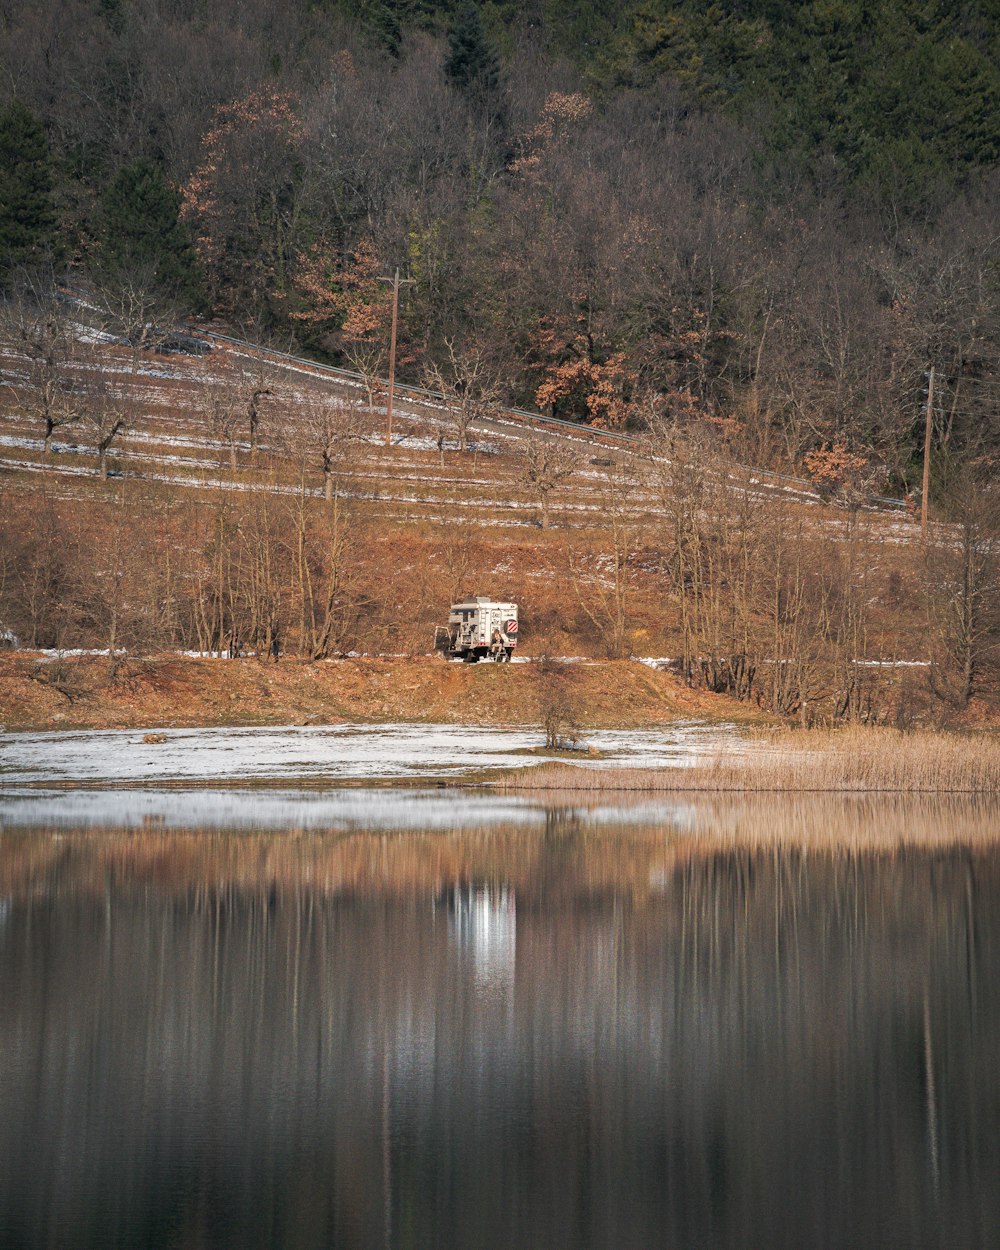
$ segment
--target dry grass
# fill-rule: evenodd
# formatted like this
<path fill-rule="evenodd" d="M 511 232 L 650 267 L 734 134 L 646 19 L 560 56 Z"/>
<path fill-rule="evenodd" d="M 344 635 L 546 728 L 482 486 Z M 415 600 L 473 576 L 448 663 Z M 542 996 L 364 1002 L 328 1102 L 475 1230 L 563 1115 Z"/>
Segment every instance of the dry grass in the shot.
<path fill-rule="evenodd" d="M 601 768 L 557 764 L 505 777 L 498 786 L 505 791 L 630 791 L 634 792 L 683 791 L 911 793 L 1000 794 L 1000 739 L 990 734 L 962 735 L 933 731 L 905 732 L 889 729 L 856 728 L 839 730 L 762 730 L 735 750 L 731 748 L 687 768 L 653 769 Z"/>
<path fill-rule="evenodd" d="M 662 846 L 660 863 L 664 872 L 682 864 L 729 853 L 791 851 L 837 856 L 845 852 L 892 856 L 911 848 L 940 850 L 960 846 L 996 855 L 1000 836 L 1000 801 L 996 796 L 880 794 L 841 792 L 826 793 L 712 794 L 678 797 L 672 801 L 687 815 L 687 825 Z M 640 813 L 661 804 L 669 809 L 671 800 L 644 801 L 636 794 Z"/>

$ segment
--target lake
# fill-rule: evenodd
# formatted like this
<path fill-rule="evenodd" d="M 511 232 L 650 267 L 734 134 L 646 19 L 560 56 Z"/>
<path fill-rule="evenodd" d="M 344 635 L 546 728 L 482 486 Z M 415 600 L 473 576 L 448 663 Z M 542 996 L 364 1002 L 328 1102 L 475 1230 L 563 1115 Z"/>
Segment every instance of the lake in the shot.
<path fill-rule="evenodd" d="M 433 791 L 166 791 L 8 792 L 0 800 L 0 1242 L 5 1249 L 424 1247 L 492 1248 L 989 1247 L 1000 1242 L 1000 811 L 993 801 L 688 796 L 628 805 L 545 806 L 530 800 Z"/>

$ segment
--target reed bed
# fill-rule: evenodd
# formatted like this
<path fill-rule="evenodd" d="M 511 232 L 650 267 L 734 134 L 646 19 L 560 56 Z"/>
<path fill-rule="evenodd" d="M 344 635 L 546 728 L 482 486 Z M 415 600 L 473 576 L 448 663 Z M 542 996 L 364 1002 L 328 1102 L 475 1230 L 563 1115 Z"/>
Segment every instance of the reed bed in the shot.
<path fill-rule="evenodd" d="M 540 793 L 554 791 L 627 791 L 636 792 L 681 791 L 915 793 L 1000 794 L 1000 738 L 986 734 L 957 735 L 936 731 L 907 732 L 883 728 L 847 728 L 838 730 L 765 730 L 708 758 L 697 758 L 688 766 L 656 769 L 588 766 L 584 764 L 549 764 L 503 777 L 497 784 L 499 790 Z"/>
<path fill-rule="evenodd" d="M 700 794 L 673 799 L 688 818 L 660 852 L 664 868 L 721 854 L 786 852 L 793 850 L 812 855 L 852 853 L 891 856 L 913 850 L 945 850 L 959 847 L 996 857 L 1000 846 L 1000 797 L 983 795 L 872 794 L 833 791 L 825 793 Z M 660 798 L 659 803 L 668 806 L 672 800 Z"/>

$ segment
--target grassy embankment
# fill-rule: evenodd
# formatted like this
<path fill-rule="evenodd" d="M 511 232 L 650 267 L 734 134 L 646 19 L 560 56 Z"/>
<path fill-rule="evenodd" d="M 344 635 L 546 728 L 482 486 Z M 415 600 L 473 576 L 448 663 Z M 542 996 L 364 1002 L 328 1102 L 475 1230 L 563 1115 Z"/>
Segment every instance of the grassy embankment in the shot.
<path fill-rule="evenodd" d="M 641 792 L 680 791 L 914 793 L 1000 794 L 1000 738 L 987 734 L 962 735 L 933 731 L 905 732 L 893 729 L 856 727 L 837 730 L 759 730 L 736 750 L 728 749 L 689 768 L 657 769 L 602 768 L 559 763 L 505 776 L 497 785 L 505 791 Z"/>

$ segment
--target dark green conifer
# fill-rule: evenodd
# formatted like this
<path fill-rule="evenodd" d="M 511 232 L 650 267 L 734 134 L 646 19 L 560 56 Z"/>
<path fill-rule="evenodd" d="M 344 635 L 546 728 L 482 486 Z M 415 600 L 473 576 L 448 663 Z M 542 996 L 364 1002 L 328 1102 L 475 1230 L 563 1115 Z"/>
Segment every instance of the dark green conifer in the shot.
<path fill-rule="evenodd" d="M 7 271 L 18 265 L 32 264 L 50 257 L 55 243 L 56 214 L 54 205 L 52 165 L 45 133 L 39 121 L 20 103 L 14 102 L 0 113 L 0 270 Z"/>
<path fill-rule="evenodd" d="M 131 271 L 144 274 L 161 294 L 193 304 L 198 302 L 199 292 L 196 256 L 187 231 L 179 216 L 181 197 L 167 182 L 159 166 L 147 158 L 141 158 L 119 170 L 104 194 L 99 234 L 99 263 L 104 270 Z"/>
<path fill-rule="evenodd" d="M 402 29 L 399 15 L 395 6 L 382 0 L 374 0 L 366 9 L 363 16 L 363 27 L 369 39 L 377 46 L 394 58 L 399 58 L 402 42 Z"/>
<path fill-rule="evenodd" d="M 445 76 L 461 92 L 478 103 L 493 104 L 499 100 L 502 92 L 502 79 L 499 61 L 486 35 L 478 9 L 473 4 L 466 4 L 459 12 L 451 28 L 448 41 L 449 50 L 444 65 Z"/>

